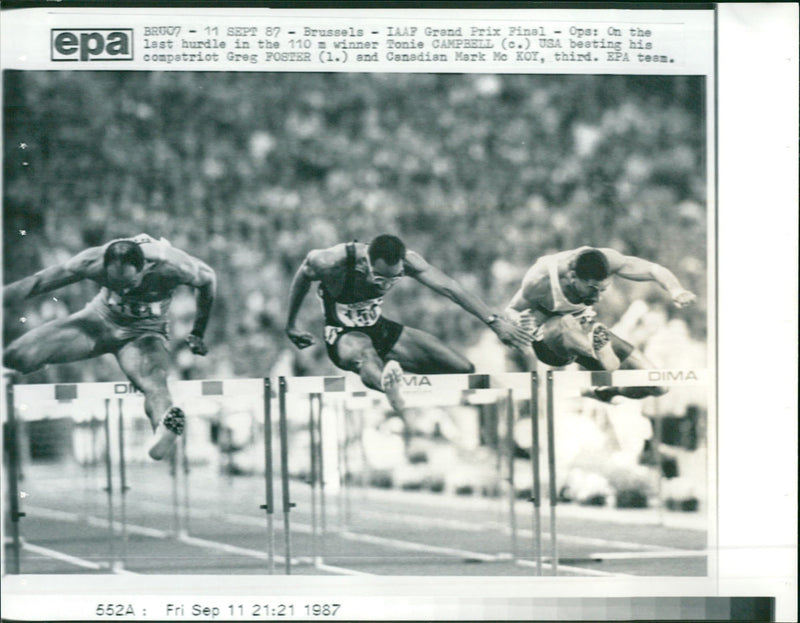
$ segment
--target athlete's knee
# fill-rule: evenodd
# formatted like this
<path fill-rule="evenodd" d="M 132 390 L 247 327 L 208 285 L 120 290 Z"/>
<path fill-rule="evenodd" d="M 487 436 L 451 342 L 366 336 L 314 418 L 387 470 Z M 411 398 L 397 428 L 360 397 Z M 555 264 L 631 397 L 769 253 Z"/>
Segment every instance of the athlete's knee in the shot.
<path fill-rule="evenodd" d="M 569 338 L 573 336 L 577 337 L 584 335 L 580 323 L 573 317 L 569 315 L 552 317 L 542 326 L 542 336 L 545 342 L 551 344 L 558 345 L 570 340 Z"/>
<path fill-rule="evenodd" d="M 473 374 L 476 370 L 475 365 L 470 361 L 465 358 L 460 357 L 455 366 L 457 368 L 455 373 L 466 374 Z"/>
<path fill-rule="evenodd" d="M 373 363 L 379 366 L 382 366 L 382 361 L 372 345 L 371 341 L 368 337 L 350 333 L 352 334 L 342 337 L 337 344 L 337 353 L 339 361 L 348 369 L 358 372 L 368 363 Z"/>
<path fill-rule="evenodd" d="M 34 371 L 38 366 L 30 354 L 31 353 L 16 341 L 7 347 L 3 353 L 3 366 L 24 374 Z"/>

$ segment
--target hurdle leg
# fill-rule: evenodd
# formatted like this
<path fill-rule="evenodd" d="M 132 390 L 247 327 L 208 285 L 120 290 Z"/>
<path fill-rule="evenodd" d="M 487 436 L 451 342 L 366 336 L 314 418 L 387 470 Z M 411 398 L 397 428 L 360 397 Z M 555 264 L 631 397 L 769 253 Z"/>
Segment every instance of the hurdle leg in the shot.
<path fill-rule="evenodd" d="M 25 515 L 20 512 L 19 504 L 20 496 L 18 487 L 19 483 L 19 443 L 16 419 L 14 409 L 14 398 L 13 387 L 12 383 L 7 383 L 6 390 L 7 410 L 6 408 L 8 430 L 4 445 L 8 472 L 8 492 L 10 499 L 9 511 L 13 553 L 6 571 L 11 574 L 20 574 L 21 547 L 19 525 L 19 519 Z"/>
<path fill-rule="evenodd" d="M 289 492 L 288 469 L 288 438 L 287 425 L 286 398 L 287 386 L 285 377 L 280 377 L 279 384 L 279 416 L 280 438 L 281 470 L 284 525 L 285 541 L 285 565 L 287 575 L 291 574 L 291 550 L 290 521 L 289 516 L 290 510 L 293 505 L 290 501 Z"/>
<path fill-rule="evenodd" d="M 98 462 L 97 450 L 96 417 L 93 409 L 92 414 L 88 423 L 87 438 L 87 447 L 85 456 L 82 464 L 83 486 L 83 496 L 82 513 L 85 520 L 90 515 L 93 508 L 93 496 L 90 491 L 92 485 L 95 479 L 95 469 Z"/>
<path fill-rule="evenodd" d="M 499 401 L 490 404 L 486 404 L 484 408 L 491 414 L 491 422 L 493 426 L 492 443 L 494 450 L 494 484 L 499 491 L 503 485 L 504 479 L 503 471 L 504 465 L 504 454 L 506 450 L 506 446 L 503 442 Z M 497 522 L 500 523 L 505 519 L 502 505 L 496 504 L 493 498 L 495 491 L 484 492 L 482 496 L 486 503 L 486 507 L 493 512 Z"/>
<path fill-rule="evenodd" d="M 322 418 L 323 408 L 322 395 L 318 395 L 318 407 L 317 414 L 318 420 L 317 424 L 318 438 L 318 454 L 317 463 L 319 478 L 320 512 L 320 527 L 321 531 L 320 548 L 321 552 L 320 557 L 320 561 L 324 563 L 326 535 L 327 530 L 326 513 L 325 478 L 323 455 L 323 443 L 324 443 Z"/>
<path fill-rule="evenodd" d="M 124 424 L 123 401 L 120 397 L 118 400 L 118 416 L 119 466 L 120 490 L 120 510 L 121 532 L 122 545 L 121 560 L 118 568 L 124 568 L 127 560 L 128 546 L 127 515 L 127 502 L 126 498 L 128 489 L 126 474 L 125 449 L 124 438 Z"/>
<path fill-rule="evenodd" d="M 506 442 L 508 465 L 508 478 L 509 514 L 511 541 L 511 550 L 512 560 L 517 560 L 517 524 L 515 508 L 515 485 L 514 462 L 514 440 L 513 436 L 514 422 L 514 409 L 513 390 L 509 389 L 506 396 Z"/>
<path fill-rule="evenodd" d="M 343 418 L 344 436 L 342 458 L 343 470 L 342 468 L 343 491 L 339 494 L 344 496 L 343 523 L 343 528 L 348 529 L 351 523 L 352 503 L 352 483 L 353 473 L 350 461 L 350 456 L 352 441 L 351 411 L 345 401 L 343 409 Z"/>
<path fill-rule="evenodd" d="M 335 417 L 337 449 L 337 459 L 338 481 L 339 487 L 336 500 L 338 529 L 340 532 L 346 529 L 345 515 L 347 490 L 344 487 L 348 487 L 347 478 L 348 473 L 347 446 L 347 412 L 346 401 L 338 402 L 338 407 L 335 412 Z"/>
<path fill-rule="evenodd" d="M 275 547 L 273 515 L 274 511 L 273 471 L 272 462 L 272 423 L 271 400 L 271 384 L 270 379 L 264 378 L 264 436 L 265 458 L 265 504 L 259 508 L 266 510 L 268 543 L 267 552 L 269 574 L 274 574 L 274 551 Z"/>
<path fill-rule="evenodd" d="M 655 410 L 655 416 L 653 419 L 653 450 L 657 476 L 656 487 L 656 501 L 659 525 L 664 525 L 663 484 L 663 471 L 661 445 L 663 437 L 663 422 L 658 398 L 654 396 Z"/>
<path fill-rule="evenodd" d="M 542 541 L 541 518 L 540 453 L 538 399 L 538 381 L 536 372 L 532 372 L 531 383 L 531 394 L 530 409 L 532 421 L 531 433 L 532 437 L 531 450 L 531 456 L 533 476 L 532 485 L 533 520 L 534 556 L 536 563 L 537 575 L 542 576 Z"/>
<path fill-rule="evenodd" d="M 109 532 L 108 536 L 109 554 L 109 568 L 113 571 L 115 563 L 115 551 L 114 542 L 115 538 L 113 496 L 113 482 L 112 469 L 111 448 L 112 444 L 111 440 L 110 419 L 110 399 L 105 399 L 105 419 L 104 423 L 105 437 L 106 486 L 105 490 L 107 494 L 108 512 L 108 528 Z"/>
<path fill-rule="evenodd" d="M 181 484 L 182 460 L 183 450 L 181 442 L 179 438 L 174 445 L 170 463 L 170 471 L 172 479 L 172 494 L 173 516 L 173 523 L 175 538 L 179 540 L 186 536 L 183 523 L 183 514 L 181 508 Z"/>
<path fill-rule="evenodd" d="M 316 446 L 317 442 L 315 429 L 314 406 L 314 402 L 317 394 L 308 394 L 309 408 L 309 421 L 308 419 L 310 441 L 309 474 L 308 480 L 311 490 L 311 510 L 312 532 L 312 559 L 315 565 L 319 563 L 318 556 L 318 533 L 317 510 L 317 453 Z"/>
<path fill-rule="evenodd" d="M 548 437 L 547 441 L 548 449 L 549 481 L 550 513 L 550 522 L 552 557 L 552 565 L 553 575 L 558 575 L 558 551 L 556 525 L 556 510 L 557 498 L 555 454 L 554 431 L 554 407 L 553 384 L 553 371 L 548 369 L 547 378 L 547 431 Z"/>
<path fill-rule="evenodd" d="M 181 504 L 184 535 L 188 535 L 191 527 L 190 520 L 190 497 L 189 493 L 190 489 L 190 468 L 187 447 L 188 436 L 191 425 L 187 422 L 183 433 L 180 437 L 177 442 L 181 447 L 182 486 L 182 493 Z"/>

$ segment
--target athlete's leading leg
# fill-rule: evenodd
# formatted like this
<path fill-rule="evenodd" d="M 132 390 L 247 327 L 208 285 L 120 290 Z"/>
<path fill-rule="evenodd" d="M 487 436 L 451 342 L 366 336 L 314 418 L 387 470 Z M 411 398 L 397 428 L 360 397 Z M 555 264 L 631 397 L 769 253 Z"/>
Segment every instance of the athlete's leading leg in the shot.
<path fill-rule="evenodd" d="M 600 323 L 585 324 L 570 315 L 550 317 L 543 325 L 543 341 L 555 354 L 569 359 L 582 358 L 593 359 L 598 362 L 600 369 L 612 371 L 620 368 L 620 359 L 612 345 L 611 333 Z"/>
<path fill-rule="evenodd" d="M 629 387 L 611 386 L 594 388 L 586 394 L 608 403 L 615 397 L 620 396 L 632 399 L 640 399 L 652 396 L 661 396 L 668 392 L 668 388 L 661 386 L 633 386 Z M 614 350 L 621 362 L 621 369 L 635 369 L 642 370 L 656 368 L 642 353 L 627 342 L 614 334 L 609 332 Z M 602 367 L 594 365 L 597 361 L 587 360 L 579 357 L 578 362 L 584 367 L 591 370 L 602 369 Z"/>
<path fill-rule="evenodd" d="M 452 349 L 434 336 L 424 331 L 410 327 L 405 327 L 398 340 L 387 355 L 387 359 L 396 360 L 406 371 L 422 374 L 471 373 L 475 371 L 474 365 L 466 358 Z"/>
<path fill-rule="evenodd" d="M 396 361 L 384 362 L 378 354 L 369 336 L 357 331 L 342 334 L 338 339 L 335 345 L 339 365 L 343 368 L 358 374 L 365 386 L 385 393 L 392 407 L 398 412 L 402 412 L 404 404 L 400 391 L 400 384 L 402 380 L 402 370 Z"/>
<path fill-rule="evenodd" d="M 619 388 L 622 396 L 634 399 L 644 398 L 650 396 L 658 397 L 664 395 L 669 391 L 668 387 L 662 386 L 643 386 L 635 387 Z M 656 366 L 651 362 L 638 350 L 634 348 L 622 361 L 622 369 L 628 369 L 649 370 L 656 369 Z"/>
<path fill-rule="evenodd" d="M 156 460 L 164 458 L 172 447 L 176 439 L 183 431 L 185 416 L 179 408 L 174 406 L 167 384 L 167 377 L 170 361 L 164 337 L 154 335 L 149 335 L 140 337 L 124 345 L 116 354 L 120 367 L 134 385 L 143 392 L 145 401 L 145 411 L 155 433 L 155 439 L 149 450 L 150 457 Z"/>
<path fill-rule="evenodd" d="M 62 319 L 53 320 L 27 332 L 8 346 L 3 352 L 3 365 L 24 374 L 31 373 L 48 364 L 65 363 L 87 359 L 101 354 L 99 343 L 102 332 L 102 323 L 93 320 L 85 315 L 78 313 Z"/>

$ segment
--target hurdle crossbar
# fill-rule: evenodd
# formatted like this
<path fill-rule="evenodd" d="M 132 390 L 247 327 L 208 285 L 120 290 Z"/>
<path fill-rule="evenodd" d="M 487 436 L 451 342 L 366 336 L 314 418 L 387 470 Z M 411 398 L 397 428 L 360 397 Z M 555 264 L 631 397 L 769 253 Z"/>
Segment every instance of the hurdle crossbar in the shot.
<path fill-rule="evenodd" d="M 513 389 L 524 394 L 530 391 L 530 373 L 471 374 L 404 374 L 401 391 L 412 393 L 436 392 L 449 390 L 458 391 L 489 389 Z M 354 393 L 370 391 L 355 374 L 345 376 L 326 376 L 282 377 L 286 385 L 286 393 L 314 394 L 339 392 Z"/>
<path fill-rule="evenodd" d="M 703 368 L 691 369 L 686 369 L 594 371 L 576 370 L 552 370 L 548 372 L 554 374 L 554 379 L 560 382 L 565 381 L 571 381 L 586 387 L 613 386 L 625 387 L 640 386 L 673 386 L 707 384 L 712 382 L 711 370 Z"/>
<path fill-rule="evenodd" d="M 143 397 L 142 393 L 132 383 L 126 382 L 104 382 L 21 384 L 14 385 L 14 396 L 15 404 L 20 405 L 45 401 L 60 401 L 124 398 L 128 396 Z M 175 381 L 169 383 L 170 390 L 180 399 L 209 396 L 257 394 L 263 389 L 263 378 L 251 379 L 199 380 Z"/>

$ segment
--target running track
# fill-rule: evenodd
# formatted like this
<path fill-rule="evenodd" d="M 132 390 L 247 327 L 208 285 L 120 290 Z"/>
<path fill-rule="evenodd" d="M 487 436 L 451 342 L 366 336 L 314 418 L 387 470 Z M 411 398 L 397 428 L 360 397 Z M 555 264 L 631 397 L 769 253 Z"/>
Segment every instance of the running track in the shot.
<path fill-rule="evenodd" d="M 22 492 L 20 530 L 23 542 L 20 564 L 22 574 L 109 573 L 109 559 L 125 557 L 115 572 L 143 574 L 269 574 L 267 516 L 260 507 L 265 501 L 265 480 L 254 476 L 225 477 L 204 466 L 189 472 L 189 514 L 176 513 L 169 467 L 158 463 L 131 467 L 128 476 L 130 488 L 125 497 L 127 538 L 123 538 L 119 492 L 114 493 L 115 540 L 109 540 L 108 498 L 102 469 L 87 471 L 79 467 L 28 464 L 20 488 Z M 340 495 L 327 492 L 324 536 L 319 497 L 314 508 L 310 484 L 291 479 L 290 529 L 293 575 L 532 576 L 538 572 L 533 560 L 532 504 L 521 500 L 516 503 L 517 540 L 514 557 L 508 500 L 353 487 Z M 582 507 L 561 505 L 557 517 L 559 576 L 705 576 L 708 572 L 706 523 L 698 514 Z M 285 574 L 285 541 L 280 482 L 275 482 L 273 573 Z M 550 555 L 549 506 L 542 506 L 543 556 Z M 545 559 L 542 574 L 551 575 L 552 569 Z"/>

